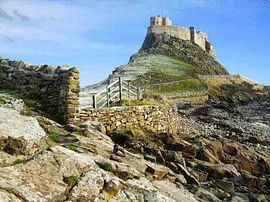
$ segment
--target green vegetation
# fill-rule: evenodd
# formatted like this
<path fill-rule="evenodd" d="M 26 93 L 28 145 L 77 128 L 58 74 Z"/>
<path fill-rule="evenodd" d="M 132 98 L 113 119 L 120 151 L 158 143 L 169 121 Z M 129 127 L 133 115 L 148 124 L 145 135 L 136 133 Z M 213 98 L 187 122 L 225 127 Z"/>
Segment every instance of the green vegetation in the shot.
<path fill-rule="evenodd" d="M 0 105 L 4 105 L 6 103 L 4 98 L 2 97 L 0 97 Z"/>
<path fill-rule="evenodd" d="M 64 177 L 64 182 L 68 184 L 69 187 L 73 187 L 74 186 L 78 183 L 79 179 L 79 177 L 77 176 L 70 176 L 68 177 Z"/>
<path fill-rule="evenodd" d="M 62 146 L 73 151 L 78 152 L 77 146 L 79 146 L 77 144 L 73 143 L 65 143 L 67 144 L 63 144 Z"/>
<path fill-rule="evenodd" d="M 99 165 L 101 169 L 106 170 L 104 171 L 108 171 L 114 173 L 115 171 L 115 170 L 111 164 L 109 163 L 105 162 Z"/>
<path fill-rule="evenodd" d="M 122 100 L 111 104 L 111 106 L 134 106 L 149 105 L 160 105 L 160 103 L 156 101 L 152 100 Z"/>
<path fill-rule="evenodd" d="M 20 159 L 16 159 L 13 164 L 15 164 L 13 165 L 19 164 L 23 162 L 24 161 Z"/>
<path fill-rule="evenodd" d="M 136 59 L 127 65 L 123 66 L 124 77 L 127 79 L 136 79 L 135 82 L 141 85 L 151 84 L 163 82 L 176 81 L 184 79 L 188 77 L 193 77 L 196 68 L 194 66 L 182 61 L 177 58 L 172 57 L 163 55 L 147 54 L 140 54 Z"/>
<path fill-rule="evenodd" d="M 224 101 L 230 103 L 240 102 L 241 103 L 246 103 L 256 99 L 260 99 L 266 95 L 266 91 L 264 87 L 262 85 L 258 85 L 240 77 L 229 77 L 227 78 L 209 78 L 205 80 L 206 83 L 209 89 L 208 93 L 211 100 L 222 101 Z"/>
<path fill-rule="evenodd" d="M 147 88 L 149 90 L 154 92 L 163 93 L 177 93 L 195 91 L 201 91 L 205 89 L 205 86 L 200 80 L 196 79 L 186 79 L 181 81 L 170 83 L 162 83 L 158 85 L 154 85 Z"/>

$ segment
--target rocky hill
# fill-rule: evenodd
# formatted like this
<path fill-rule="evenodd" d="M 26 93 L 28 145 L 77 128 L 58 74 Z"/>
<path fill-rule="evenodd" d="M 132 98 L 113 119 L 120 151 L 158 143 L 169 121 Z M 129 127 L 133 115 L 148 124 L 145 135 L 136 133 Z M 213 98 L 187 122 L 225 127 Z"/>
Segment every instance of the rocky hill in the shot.
<path fill-rule="evenodd" d="M 199 45 L 190 41 L 165 33 L 148 32 L 141 48 L 138 52 L 131 57 L 129 63 L 116 68 L 107 79 L 97 84 L 88 86 L 83 89 L 83 91 L 93 91 L 107 83 L 108 79 L 113 80 L 120 76 L 127 80 L 131 80 L 136 83 L 142 85 L 163 83 L 166 82 L 180 81 L 184 79 L 195 78 L 196 80 L 198 75 L 228 75 L 228 71 L 221 65 L 217 59 L 210 54 Z"/>

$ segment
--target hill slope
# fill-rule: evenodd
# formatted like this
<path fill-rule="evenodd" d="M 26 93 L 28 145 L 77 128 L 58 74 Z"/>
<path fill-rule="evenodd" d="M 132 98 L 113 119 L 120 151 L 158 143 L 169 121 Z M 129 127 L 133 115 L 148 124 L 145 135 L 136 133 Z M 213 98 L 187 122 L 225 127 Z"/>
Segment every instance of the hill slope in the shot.
<path fill-rule="evenodd" d="M 132 80 L 136 83 L 145 85 L 177 81 L 185 79 L 196 78 L 199 74 L 207 75 L 211 74 L 216 75 L 227 75 L 228 71 L 214 58 L 197 45 L 187 41 L 165 34 L 158 34 L 152 33 L 147 35 L 141 48 L 138 52 L 131 57 L 129 63 L 116 68 L 108 78 L 112 80 L 120 76 L 127 80 Z M 83 91 L 93 91 L 107 83 L 107 79 L 98 84 L 88 86 L 83 89 Z"/>

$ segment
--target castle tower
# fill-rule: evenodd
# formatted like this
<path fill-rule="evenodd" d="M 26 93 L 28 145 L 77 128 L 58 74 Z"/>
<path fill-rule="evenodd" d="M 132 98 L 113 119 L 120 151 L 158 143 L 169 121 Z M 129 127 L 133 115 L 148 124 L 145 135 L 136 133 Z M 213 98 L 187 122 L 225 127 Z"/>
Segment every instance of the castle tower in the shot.
<path fill-rule="evenodd" d="M 167 17 L 162 17 L 159 15 L 157 16 L 151 17 L 150 20 L 150 26 L 172 26 L 172 21 Z"/>
<path fill-rule="evenodd" d="M 196 43 L 196 35 L 195 37 L 196 32 L 195 27 L 190 27 L 190 40 L 192 43 Z"/>
<path fill-rule="evenodd" d="M 160 16 L 153 16 L 155 17 L 151 17 L 150 20 L 150 26 L 154 26 L 159 25 L 157 26 L 162 26 L 163 22 L 162 17 Z"/>
<path fill-rule="evenodd" d="M 165 26 L 172 26 L 172 21 L 167 17 L 163 17 L 162 20 L 162 25 Z"/>

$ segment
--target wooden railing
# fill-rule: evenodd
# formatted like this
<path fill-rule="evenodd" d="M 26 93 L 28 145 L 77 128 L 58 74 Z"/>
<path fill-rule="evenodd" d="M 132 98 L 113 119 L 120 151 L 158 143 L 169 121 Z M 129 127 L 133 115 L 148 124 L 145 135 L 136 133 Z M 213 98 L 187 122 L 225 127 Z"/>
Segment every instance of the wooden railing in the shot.
<path fill-rule="evenodd" d="M 92 105 L 93 106 L 81 106 L 81 108 L 87 108 L 91 107 L 95 109 L 99 108 L 108 107 L 110 106 L 110 103 L 114 103 L 122 100 L 125 99 L 131 100 L 132 99 L 140 99 L 140 88 L 131 84 L 131 81 L 126 81 L 121 78 L 123 77 L 119 77 L 117 80 L 110 83 L 110 80 L 108 83 L 105 87 L 101 89 L 96 93 L 92 95 L 92 98 L 90 97 L 83 97 L 84 101 L 86 99 L 92 99 Z"/>

